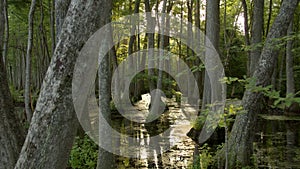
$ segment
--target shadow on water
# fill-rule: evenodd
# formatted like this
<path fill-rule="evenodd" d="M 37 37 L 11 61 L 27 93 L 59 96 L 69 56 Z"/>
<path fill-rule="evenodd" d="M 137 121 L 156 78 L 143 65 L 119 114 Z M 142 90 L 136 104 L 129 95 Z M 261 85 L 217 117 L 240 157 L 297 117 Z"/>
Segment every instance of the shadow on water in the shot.
<path fill-rule="evenodd" d="M 258 125 L 256 129 L 256 132 L 254 144 L 254 152 L 253 159 L 255 162 L 257 168 L 300 168 L 300 122 L 299 117 L 277 116 L 268 116 L 268 118 L 262 117 L 259 118 Z"/>

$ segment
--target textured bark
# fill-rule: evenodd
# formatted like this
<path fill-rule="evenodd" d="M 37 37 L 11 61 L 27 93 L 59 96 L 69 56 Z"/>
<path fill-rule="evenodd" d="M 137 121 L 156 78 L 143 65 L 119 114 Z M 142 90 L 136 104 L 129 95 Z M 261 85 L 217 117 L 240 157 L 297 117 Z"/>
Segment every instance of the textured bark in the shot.
<path fill-rule="evenodd" d="M 293 42 L 294 41 L 290 40 L 287 42 L 286 49 L 286 75 L 287 79 L 286 84 L 286 94 L 294 94 L 295 92 L 294 76 L 293 69 L 293 56 L 292 54 Z M 287 34 L 290 35 L 292 34 L 293 30 L 293 22 L 292 20 L 289 26 Z"/>
<path fill-rule="evenodd" d="M 4 23 L 5 27 L 4 25 L 5 31 L 4 35 L 3 48 L 3 59 L 4 65 L 6 65 L 7 55 L 8 50 L 9 30 L 9 26 L 8 13 L 8 9 L 7 9 L 8 7 L 7 0 L 3 0 L 3 14 L 5 22 Z M 2 25 L 2 22 L 1 23 Z"/>
<path fill-rule="evenodd" d="M 206 1 L 206 36 L 210 41 L 212 46 L 217 50 L 215 51 L 219 51 L 220 23 L 220 15 L 219 17 L 220 10 L 219 6 L 220 0 L 209 0 L 211 1 Z M 211 100 L 211 86 L 209 78 L 207 73 L 205 70 L 204 81 L 203 99 L 202 102 L 202 109 L 205 108 L 206 104 L 209 104 Z M 205 61 L 206 63 L 209 59 L 210 54 L 211 56 L 210 50 L 206 50 L 208 51 L 205 51 Z M 207 48 L 209 44 L 210 43 L 206 43 Z"/>
<path fill-rule="evenodd" d="M 28 25 L 29 23 L 28 32 L 28 40 L 27 44 L 26 61 L 25 80 L 25 94 L 24 92 L 25 108 L 27 121 L 30 123 L 32 116 L 32 112 L 30 104 L 31 104 L 30 90 L 31 86 L 31 57 L 32 49 L 33 37 L 34 21 L 33 23 L 35 9 L 36 1 L 37 0 L 32 0 L 28 17 Z"/>
<path fill-rule="evenodd" d="M 248 9 L 247 5 L 246 0 L 242 0 L 243 11 L 244 17 L 244 23 L 245 39 L 246 45 L 250 45 L 249 31 L 248 18 Z"/>
<path fill-rule="evenodd" d="M 24 132 L 23 132 L 20 124 L 18 119 L 15 114 L 13 104 L 9 90 L 6 74 L 5 68 L 2 60 L 0 60 L 0 117 L 1 115 L 0 122 L 0 152 L 1 156 L 0 161 L 0 169 L 9 168 L 13 168 L 17 160 L 23 144 L 24 138 Z"/>
<path fill-rule="evenodd" d="M 134 35 L 130 37 L 128 45 L 128 56 L 130 56 L 134 51 L 134 49 L 133 49 L 136 44 L 135 45 L 136 38 L 136 34 L 135 36 L 136 29 L 138 26 L 138 21 L 131 21 L 132 28 L 131 29 L 131 35 Z M 134 63 L 132 57 L 129 57 L 128 60 L 129 64 L 128 65 L 128 70 L 133 71 L 135 71 L 137 68 L 137 63 Z M 135 90 L 136 92 L 136 81 L 132 81 L 133 85 L 130 85 L 130 91 L 131 97 L 132 95 L 136 98 L 137 96 Z M 134 13 L 135 14 L 139 13 L 140 0 L 136 0 L 135 2 Z"/>
<path fill-rule="evenodd" d="M 264 0 L 254 0 L 254 4 L 253 17 L 253 22 L 251 30 L 251 45 L 253 46 L 250 53 L 250 76 L 252 76 L 255 70 L 259 60 L 261 53 L 261 47 L 259 47 L 255 46 L 262 42 L 263 28 L 264 20 L 263 22 L 264 10 Z"/>
<path fill-rule="evenodd" d="M 0 45 L 1 49 L 0 47 L 1 53 L 1 58 L 3 62 L 2 55 L 2 51 L 4 40 L 4 36 L 5 24 L 4 9 L 4 1 L 2 0 L 0 2 Z"/>
<path fill-rule="evenodd" d="M 270 0 L 269 3 L 269 8 L 268 17 L 267 24 L 266 33 L 264 34 L 268 35 L 270 24 L 272 16 L 272 12 L 273 4 L 272 0 Z"/>
<path fill-rule="evenodd" d="M 149 33 L 147 34 L 148 40 L 148 63 L 149 67 L 153 67 L 154 63 L 154 50 L 153 52 L 154 44 L 154 33 Z M 154 30 L 155 28 L 155 18 L 154 18 L 148 13 L 151 12 L 151 9 L 149 0 L 146 0 L 144 1 L 145 5 L 145 11 L 147 12 L 146 16 L 147 22 L 147 29 L 150 30 Z M 154 73 L 153 69 L 148 69 L 149 83 L 149 87 L 150 93 L 154 88 L 155 90 L 155 84 L 153 79 Z"/>
<path fill-rule="evenodd" d="M 159 35 L 160 39 L 159 44 L 160 53 L 158 58 L 159 64 L 158 62 L 159 67 L 158 74 L 157 89 L 163 90 L 162 89 L 162 80 L 163 76 L 162 73 L 163 65 L 164 63 L 162 58 L 164 55 L 164 37 L 166 36 L 162 35 L 165 33 L 165 25 L 166 21 L 165 16 L 162 16 L 161 19 L 161 30 L 160 28 L 161 34 Z M 163 4 L 161 13 L 165 13 L 166 10 L 167 0 L 163 0 Z M 160 95 L 156 96 L 155 95 L 155 99 L 159 99 L 160 101 Z M 153 98 L 152 96 L 151 98 Z M 151 101 L 153 101 L 152 99 Z"/>
<path fill-rule="evenodd" d="M 49 0 L 50 16 L 50 30 L 51 38 L 51 42 L 52 56 L 53 54 L 55 49 L 56 43 L 55 28 L 55 0 Z"/>
<path fill-rule="evenodd" d="M 241 1 L 242 3 L 244 18 L 244 26 L 245 38 L 245 42 L 246 46 L 250 46 L 250 39 L 249 32 L 248 17 L 248 9 L 247 5 L 246 0 L 243 0 Z M 249 50 L 248 52 L 248 56 L 247 67 L 247 74 L 250 75 L 250 68 L 251 56 L 250 58 L 251 54 Z"/>
<path fill-rule="evenodd" d="M 133 48 L 136 37 L 137 36 L 131 36 L 129 41 L 128 48 L 128 55 L 131 55 L 133 52 Z M 135 14 L 139 13 L 140 0 L 136 0 L 135 2 L 134 13 Z M 136 26 L 137 28 L 136 24 L 137 24 L 136 22 L 138 21 L 136 21 L 132 23 L 131 34 L 131 35 L 135 35 L 134 34 L 136 31 Z"/>
<path fill-rule="evenodd" d="M 65 18 L 67 14 L 71 1 L 72 0 L 54 0 L 55 2 L 55 9 L 56 25 L 56 39 L 57 37 L 56 42 L 57 42 L 61 32 L 62 26 L 65 20 Z"/>
<path fill-rule="evenodd" d="M 196 6 L 195 15 L 195 25 L 200 31 L 201 29 L 201 25 L 200 27 L 201 22 L 200 17 L 200 10 L 201 2 L 200 0 L 196 0 L 196 3 L 195 8 Z M 195 73 L 194 71 L 194 75 L 197 82 L 198 87 L 198 91 L 194 91 L 197 92 L 199 92 L 199 95 L 202 95 L 203 90 L 202 92 L 203 87 L 202 78 L 203 80 L 202 71 L 201 73 L 198 69 Z M 194 65 L 199 66 L 200 66 L 201 62 L 201 61 L 197 56 L 194 62 Z M 195 38 L 201 38 L 201 36 L 200 35 L 196 33 Z"/>
<path fill-rule="evenodd" d="M 101 63 L 99 63 L 99 68 L 98 72 L 99 78 L 99 105 L 101 105 L 99 111 L 110 124 L 111 119 L 110 102 L 111 91 L 110 87 L 111 81 L 110 74 L 109 56 L 107 54 L 103 59 Z M 113 154 L 99 147 L 99 151 L 97 169 L 101 169 L 103 168 L 108 169 L 112 169 L 116 168 Z M 101 14 L 100 25 L 101 27 L 111 22 L 112 0 L 102 0 L 102 5 L 99 10 Z M 99 127 L 99 139 L 106 139 L 100 141 L 102 142 L 104 141 L 107 146 L 111 146 L 112 142 L 112 137 L 110 133 L 106 131 L 110 131 L 104 127 L 103 127 L 100 122 Z M 112 40 L 111 35 L 111 30 L 112 29 L 108 28 L 106 36 L 101 41 L 101 46 L 100 53 L 104 53 L 101 50 L 108 51 L 108 44 Z"/>
<path fill-rule="evenodd" d="M 275 83 L 271 85 L 274 85 L 274 88 L 278 90 L 281 90 L 282 83 L 283 79 L 283 75 L 286 57 L 284 54 L 284 53 L 283 51 L 282 56 L 280 62 L 278 60 L 280 59 L 277 59 L 274 64 L 275 66 L 273 71 L 274 77 L 274 81 Z M 276 81 L 277 73 L 278 71 L 278 82 L 276 85 Z M 279 70 L 279 71 L 277 70 L 278 68 Z M 279 62 L 279 64 L 277 63 Z"/>
<path fill-rule="evenodd" d="M 67 14 L 63 23 L 56 49 L 43 83 L 40 94 L 27 136 L 17 163 L 16 168 L 49 168 L 62 169 L 66 168 L 68 158 L 76 132 L 78 122 L 74 110 L 71 91 L 73 71 L 74 67 L 79 51 L 87 40 L 95 31 L 99 29 L 99 18 L 101 17 L 99 9 L 103 5 L 103 1 L 97 0 L 78 1 L 73 0 L 70 5 Z"/>
<path fill-rule="evenodd" d="M 193 10 L 194 2 L 192 0 L 188 0 L 187 2 L 187 6 L 188 12 L 187 11 L 188 22 L 192 24 L 189 24 L 187 27 L 188 34 L 187 32 L 187 35 L 189 40 L 187 42 L 187 46 L 191 46 L 191 42 L 192 42 L 194 37 L 192 28 L 193 18 Z M 191 90 L 195 88 L 195 85 L 194 80 L 193 80 L 189 78 L 188 81 L 188 86 L 187 84 L 188 92 L 188 102 L 193 102 L 194 98 L 192 97 L 195 91 L 193 90 Z M 187 56 L 190 57 L 194 57 L 195 54 L 194 53 L 190 48 L 187 48 Z M 189 65 L 193 65 L 193 61 L 192 60 L 188 60 L 187 63 Z"/>
<path fill-rule="evenodd" d="M 0 52 L 0 110 L 0 152 L 1 156 L 0 161 L 0 169 L 13 168 L 16 162 L 24 140 L 24 134 L 14 111 L 13 102 L 9 91 L 9 87 L 7 79 L 6 71 L 4 63 L 2 59 L 2 52 Z M 0 0 L 0 50 L 3 46 L 4 36 L 4 24 L 5 20 L 4 11 L 4 0 Z"/>
<path fill-rule="evenodd" d="M 244 108 L 246 112 L 238 115 L 236 118 L 229 140 L 229 168 L 234 168 L 237 164 L 241 164 L 243 166 L 250 164 L 250 159 L 252 152 L 252 142 L 254 134 L 253 130 L 257 120 L 257 113 L 261 112 L 262 110 L 261 100 L 264 96 L 260 93 L 256 93 L 246 90 L 242 102 Z M 256 69 L 253 76 L 256 80 L 256 86 L 266 86 L 270 84 L 274 66 L 275 61 L 277 58 L 279 49 L 275 47 L 282 42 L 280 42 L 273 39 L 282 37 L 285 35 L 289 24 L 294 14 L 296 8 L 299 1 L 297 0 L 283 0 L 279 13 L 275 20 L 269 33 L 259 61 Z"/>

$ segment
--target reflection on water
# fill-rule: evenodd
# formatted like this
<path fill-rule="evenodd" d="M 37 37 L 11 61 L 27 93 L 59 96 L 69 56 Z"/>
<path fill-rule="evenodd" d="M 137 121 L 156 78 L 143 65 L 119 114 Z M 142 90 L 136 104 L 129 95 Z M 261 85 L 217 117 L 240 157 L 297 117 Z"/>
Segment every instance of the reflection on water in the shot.
<path fill-rule="evenodd" d="M 177 123 L 176 119 L 181 119 L 182 113 L 175 101 L 172 100 L 168 102 L 169 110 L 163 113 L 160 118 L 150 123 L 136 123 L 129 120 L 114 112 L 114 122 L 116 130 L 133 137 L 139 142 L 142 147 L 153 146 L 150 153 L 149 149 L 141 148 L 136 155 L 137 158 L 132 159 L 121 157 L 118 158 L 118 168 L 140 168 L 144 169 L 149 168 L 188 168 L 192 162 L 194 148 L 195 146 L 192 140 L 186 136 L 186 132 L 181 131 L 188 131 L 191 127 L 188 121 L 180 120 L 179 121 L 186 124 L 186 130 L 172 130 L 172 128 L 176 128 Z M 254 150 L 253 160 L 256 168 L 300 168 L 300 122 L 299 118 L 284 117 L 268 118 L 268 120 L 260 117 L 255 131 Z M 151 136 L 154 136 L 167 131 L 167 134 L 161 137 L 157 137 L 161 140 L 152 140 Z M 170 136 L 175 133 L 183 138 L 182 140 L 176 140 Z M 125 147 L 130 147 L 130 143 L 123 139 L 121 145 Z M 145 108 L 139 107 L 141 114 Z M 169 150 L 165 151 L 166 143 L 169 147 Z M 142 105 L 138 103 L 137 106 Z M 155 146 L 151 144 L 156 143 Z"/>
<path fill-rule="evenodd" d="M 136 158 L 132 158 L 118 157 L 118 168 L 187 168 L 192 161 L 192 156 L 194 148 L 194 144 L 192 140 L 186 136 L 187 131 L 191 128 L 190 122 L 186 119 L 175 101 L 168 100 L 168 101 L 169 110 L 164 112 L 159 118 L 149 123 L 140 123 L 134 122 L 125 118 L 116 112 L 113 115 L 113 125 L 115 129 L 122 133 L 135 138 L 136 141 L 141 145 L 138 150 L 129 149 L 136 152 Z M 144 103 L 145 99 L 136 104 L 138 111 L 134 116 L 139 116 L 139 113 L 145 113 L 147 103 Z M 128 147 L 131 147 L 131 143 L 126 140 L 121 138 L 120 140 L 121 150 L 123 146 L 128 151 Z M 157 136 L 159 137 L 152 137 Z"/>
<path fill-rule="evenodd" d="M 267 120 L 260 117 L 256 131 L 254 146 L 254 159 L 258 168 L 300 168 L 300 122 L 297 118 L 291 118 L 283 120 L 278 119 L 274 120 L 271 119 Z M 296 119 L 298 120 L 292 120 Z"/>

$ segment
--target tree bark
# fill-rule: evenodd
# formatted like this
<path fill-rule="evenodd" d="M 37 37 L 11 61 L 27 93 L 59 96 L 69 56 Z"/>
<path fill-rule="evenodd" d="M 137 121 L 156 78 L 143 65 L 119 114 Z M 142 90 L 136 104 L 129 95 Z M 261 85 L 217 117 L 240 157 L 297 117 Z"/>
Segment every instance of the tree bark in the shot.
<path fill-rule="evenodd" d="M 153 52 L 154 44 L 154 33 L 149 33 L 147 34 L 148 40 L 148 65 L 149 67 L 153 67 L 154 63 L 154 50 Z M 149 0 L 146 0 L 144 1 L 145 5 L 145 11 L 147 12 L 146 16 L 147 22 L 147 29 L 150 30 L 154 30 L 155 28 L 155 18 L 153 18 L 149 12 L 151 12 L 151 9 Z M 152 69 L 148 69 L 149 83 L 149 88 L 150 92 L 155 89 L 155 84 L 153 78 L 154 74 L 154 70 Z"/>
<path fill-rule="evenodd" d="M 278 59 L 276 60 L 274 65 L 275 65 L 273 73 L 274 75 L 274 79 L 275 79 L 274 81 L 275 83 L 271 85 L 274 85 L 274 89 L 281 90 L 281 89 L 283 78 L 284 67 L 286 62 L 285 59 L 286 61 L 286 56 L 284 54 L 284 50 L 282 53 L 280 63 L 278 60 L 280 59 Z M 276 81 L 277 73 L 278 72 L 278 83 L 276 85 Z M 276 69 L 278 69 L 278 71 L 277 71 Z M 277 63 L 279 62 L 279 64 Z"/>
<path fill-rule="evenodd" d="M 233 168 L 239 165 L 245 166 L 250 164 L 250 161 L 253 147 L 252 142 L 254 134 L 253 130 L 257 120 L 257 114 L 262 111 L 262 104 L 263 93 L 255 93 L 248 89 L 245 93 L 242 102 L 245 112 L 241 114 L 237 115 L 229 140 L 229 168 Z M 254 72 L 253 76 L 256 80 L 256 86 L 260 86 L 264 87 L 270 84 L 275 61 L 278 56 L 279 47 L 275 47 L 281 43 L 280 41 L 274 39 L 283 37 L 286 33 L 287 29 L 297 7 L 299 0 L 283 0 L 280 11 L 273 24 L 268 35 L 257 67 Z M 224 149 L 221 153 L 223 157 Z"/>
<path fill-rule="evenodd" d="M 55 2 L 55 10 L 56 26 L 56 44 L 58 41 L 58 39 L 60 36 L 61 31 L 63 23 L 64 23 L 65 19 L 66 16 L 71 2 L 71 0 L 54 0 Z"/>
<path fill-rule="evenodd" d="M 263 22 L 264 14 L 264 0 L 254 0 L 254 4 L 253 17 L 253 22 L 251 30 L 251 42 L 252 48 L 250 54 L 250 76 L 252 76 L 255 70 L 259 60 L 261 53 L 261 47 L 256 46 L 258 45 L 262 42 L 263 28 L 264 20 Z"/>
<path fill-rule="evenodd" d="M 56 43 L 55 28 L 55 0 L 49 0 L 50 16 L 50 26 L 51 42 L 51 53 L 53 56 L 54 50 L 55 52 Z"/>
<path fill-rule="evenodd" d="M 60 32 L 56 49 L 43 83 L 40 94 L 28 133 L 19 158 L 15 168 L 49 168 L 62 169 L 66 168 L 68 158 L 76 132 L 78 121 L 75 114 L 72 99 L 72 79 L 74 66 L 80 50 L 86 41 L 94 32 L 100 28 L 99 19 L 101 16 L 99 10 L 103 5 L 103 1 L 99 0 L 92 0 L 82 1 L 72 0 Z"/>
<path fill-rule="evenodd" d="M 293 69 L 293 56 L 292 54 L 293 42 L 294 41 L 290 40 L 287 42 L 286 49 L 286 75 L 287 79 L 286 84 L 286 94 L 294 94 L 295 92 L 294 76 Z M 293 21 L 291 21 L 291 22 L 288 29 L 287 34 L 290 35 L 292 34 L 293 30 Z"/>
<path fill-rule="evenodd" d="M 248 9 L 246 0 L 242 0 L 243 11 L 244 15 L 244 26 L 245 38 L 245 42 L 246 46 L 250 46 L 250 39 L 249 32 L 248 17 Z M 247 75 L 250 75 L 250 69 L 251 55 L 250 51 L 248 51 L 248 55 L 247 68 Z"/>
<path fill-rule="evenodd" d="M 136 35 L 135 34 L 137 26 L 138 28 L 139 23 L 138 22 L 140 21 L 131 21 L 132 28 L 131 29 L 131 35 L 132 35 L 129 40 L 128 49 L 128 56 L 130 56 L 134 51 L 134 47 L 136 39 Z M 132 57 L 127 58 L 129 59 L 128 70 L 133 71 L 135 71 L 137 68 L 137 63 L 134 63 Z M 130 94 L 132 94 L 131 97 L 132 97 L 132 95 L 136 98 L 137 98 L 136 91 L 135 93 L 136 87 L 136 81 L 131 82 L 135 84 L 131 85 L 130 86 Z M 136 0 L 135 2 L 134 13 L 135 14 L 139 13 L 140 0 Z"/>
<path fill-rule="evenodd" d="M 200 97 L 202 94 L 203 96 L 203 73 L 199 70 L 198 70 L 194 72 L 194 75 L 197 82 L 198 87 L 198 91 L 194 91 L 196 92 L 199 92 Z M 195 11 L 195 25 L 200 31 L 201 29 L 201 25 L 200 12 L 201 2 L 200 0 L 196 0 Z M 199 66 L 200 66 L 201 62 L 201 61 L 197 56 L 194 62 L 194 65 Z M 196 30 L 196 34 L 193 36 L 196 38 L 204 38 L 200 36 L 197 32 Z"/>
<path fill-rule="evenodd" d="M 187 11 L 188 22 L 190 23 L 187 27 L 187 31 L 188 31 L 187 35 L 189 40 L 187 42 L 187 46 L 191 46 L 191 42 L 192 42 L 194 37 L 192 28 L 193 20 L 193 14 L 194 2 L 192 0 L 188 0 L 187 3 L 187 7 L 188 13 Z M 193 82 L 195 81 L 189 78 L 188 80 L 188 84 L 187 86 L 189 90 L 188 91 L 188 102 L 192 103 L 194 99 L 193 96 L 194 92 L 199 92 L 192 89 L 194 89 L 196 84 Z M 194 51 L 187 47 L 187 57 L 194 58 Z M 192 60 L 188 60 L 187 63 L 189 65 L 193 65 L 193 58 Z"/>
<path fill-rule="evenodd" d="M 161 34 L 159 35 L 160 39 L 159 45 L 160 53 L 158 58 L 159 64 L 158 62 L 159 67 L 158 74 L 157 89 L 163 90 L 162 89 L 162 72 L 164 61 L 163 63 L 164 51 L 164 40 L 165 26 L 166 22 L 164 14 L 161 18 Z M 167 0 L 163 0 L 163 4 L 161 13 L 165 13 L 167 4 Z M 159 94 L 157 99 L 161 100 L 160 99 L 160 95 Z"/>
<path fill-rule="evenodd" d="M 9 36 L 9 26 L 8 13 L 8 9 L 7 9 L 8 7 L 7 0 L 3 0 L 3 11 L 4 21 L 5 21 L 4 23 L 5 27 L 4 25 L 5 31 L 4 35 L 3 48 L 3 62 L 6 67 L 7 54 L 8 50 Z M 2 22 L 1 23 L 2 25 Z"/>
<path fill-rule="evenodd" d="M 37 0 L 32 0 L 28 17 L 28 25 L 29 23 L 28 32 L 28 38 L 27 47 L 26 58 L 25 83 L 25 91 L 24 95 L 25 103 L 25 108 L 27 120 L 30 123 L 32 117 L 31 102 L 31 90 L 30 92 L 31 84 L 31 59 L 32 49 L 33 37 L 34 21 L 33 23 L 35 9 L 36 1 Z"/>
<path fill-rule="evenodd" d="M 22 129 L 18 119 L 14 111 L 14 108 L 12 99 L 9 90 L 9 88 L 7 80 L 5 68 L 2 60 L 0 60 L 0 86 L 1 84 L 0 91 L 0 117 L 1 115 L 0 122 L 0 152 L 1 156 L 0 161 L 0 169 L 9 168 L 13 168 L 18 158 L 24 139 L 24 133 Z"/>
<path fill-rule="evenodd" d="M 272 11 L 273 5 L 272 7 L 273 3 L 272 0 L 270 0 L 269 3 L 269 7 L 268 18 L 267 22 L 266 35 L 268 35 L 270 24 L 272 16 Z"/>
<path fill-rule="evenodd" d="M 0 169 L 13 168 L 16 162 L 24 140 L 24 132 L 23 132 L 16 115 L 14 111 L 13 101 L 12 100 L 7 79 L 7 75 L 5 66 L 4 62 L 2 58 L 3 53 L 0 51 L 0 118 L 0 152 L 1 156 L 0 161 Z M 0 49 L 3 49 L 4 39 L 5 14 L 4 10 L 5 0 L 1 0 L 0 3 Z"/>
<path fill-rule="evenodd" d="M 210 1 L 206 1 L 206 38 L 210 40 L 211 44 L 215 48 L 217 52 L 219 52 L 219 48 L 220 26 L 220 15 L 219 17 L 220 10 L 219 6 L 220 0 L 208 0 Z M 203 97 L 202 104 L 202 108 L 204 111 L 206 104 L 210 104 L 211 98 L 211 86 L 209 78 L 207 73 L 205 70 L 204 81 Z M 209 49 L 205 52 L 205 62 L 209 61 L 209 58 L 211 54 Z M 206 43 L 207 47 L 209 43 Z"/>
<path fill-rule="evenodd" d="M 99 105 L 101 105 L 99 111 L 110 124 L 111 120 L 110 101 L 111 94 L 111 90 L 110 85 L 111 83 L 109 59 L 108 53 L 103 59 L 101 63 L 99 63 L 99 69 L 98 73 L 99 77 Z M 112 169 L 116 168 L 113 154 L 99 147 L 99 151 L 97 168 L 100 169 L 104 168 L 107 169 Z M 99 10 L 101 14 L 100 25 L 101 27 L 111 22 L 112 2 L 111 0 L 103 0 L 102 5 Z M 106 141 L 106 145 L 112 145 L 112 137 L 110 132 L 106 132 L 110 130 L 103 127 L 100 122 L 99 127 L 99 139 L 106 139 L 101 141 Z M 101 43 L 100 53 L 104 53 L 101 50 L 108 51 L 107 47 L 108 43 L 112 43 L 112 37 L 109 37 L 112 35 L 111 28 L 107 28 L 109 33 L 101 40 Z"/>

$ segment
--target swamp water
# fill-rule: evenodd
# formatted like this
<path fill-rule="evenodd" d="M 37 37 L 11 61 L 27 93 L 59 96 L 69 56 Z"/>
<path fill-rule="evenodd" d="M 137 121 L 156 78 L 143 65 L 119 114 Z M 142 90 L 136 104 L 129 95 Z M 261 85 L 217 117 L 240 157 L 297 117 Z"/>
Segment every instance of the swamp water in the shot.
<path fill-rule="evenodd" d="M 259 116 L 255 133 L 253 161 L 255 161 L 255 168 L 300 168 L 300 117 L 272 116 Z M 171 136 L 164 136 L 153 151 L 155 152 L 139 151 L 138 157 L 143 156 L 143 158 L 132 158 L 118 157 L 118 168 L 142 168 L 140 169 L 154 168 L 173 169 L 178 168 L 182 169 L 190 167 L 193 161 L 193 155 L 195 144 L 185 133 L 177 133 L 183 138 L 166 151 L 164 149 L 165 145 L 175 141 Z M 159 119 L 153 122 L 145 124 L 132 122 L 117 114 L 113 115 L 114 123 L 123 126 L 118 129 L 121 133 L 126 134 L 139 139 L 143 145 L 151 145 L 151 136 L 164 132 L 166 129 L 174 127 L 174 123 L 176 119 L 181 118 L 182 114 L 178 105 L 175 101 L 175 99 L 167 99 L 168 110 L 161 115 Z M 145 109 L 145 99 L 135 104 L 142 113 Z M 186 124 L 186 132 L 192 127 L 188 124 Z M 123 146 L 131 146 L 127 143 L 124 143 Z"/>
<path fill-rule="evenodd" d="M 255 130 L 255 137 L 253 145 L 254 150 L 253 159 L 255 162 L 255 168 L 276 168 L 280 169 L 284 168 L 291 169 L 300 169 L 300 116 L 274 116 L 260 115 L 258 118 L 257 126 Z M 172 169 L 184 169 L 189 167 L 192 163 L 195 144 L 187 135 L 183 132 L 174 134 L 182 137 L 175 145 L 165 151 L 159 147 L 164 147 L 164 144 L 169 144 L 174 141 L 172 137 L 167 137 L 161 138 L 160 145 L 156 146 L 155 152 L 150 153 L 145 151 L 143 153 L 143 158 L 133 158 L 117 157 L 118 168 L 123 169 L 130 169 L 134 168 L 143 169 L 153 168 Z M 113 124 L 117 130 L 123 133 L 139 139 L 144 144 L 151 144 L 150 136 L 159 134 L 169 128 L 176 127 L 174 124 L 176 120 L 182 118 L 182 113 L 174 98 L 166 101 L 168 102 L 169 110 L 162 114 L 160 118 L 154 122 L 145 125 L 140 123 L 133 123 L 129 120 L 127 120 L 118 113 L 113 113 Z M 137 102 L 136 105 L 141 112 L 146 109 L 144 100 Z M 16 110 L 19 114 L 23 114 L 24 108 L 22 107 L 17 107 Z M 180 125 L 186 127 L 185 131 L 189 131 L 191 127 L 188 123 L 185 125 Z M 131 146 L 127 143 L 123 142 L 122 146 Z M 160 154 L 156 152 L 163 152 Z M 136 154 L 139 156 L 142 154 Z"/>

